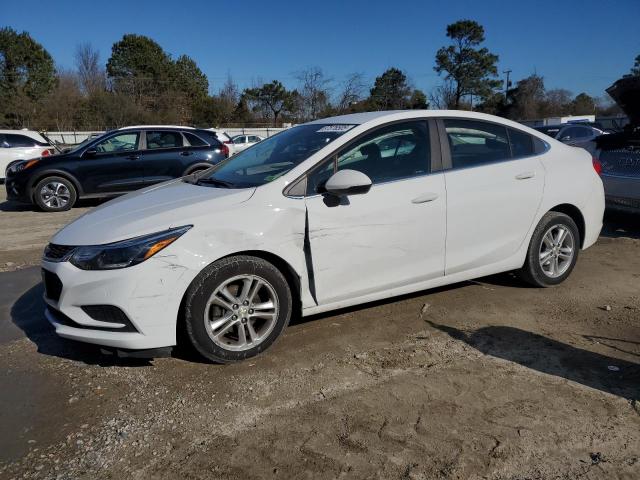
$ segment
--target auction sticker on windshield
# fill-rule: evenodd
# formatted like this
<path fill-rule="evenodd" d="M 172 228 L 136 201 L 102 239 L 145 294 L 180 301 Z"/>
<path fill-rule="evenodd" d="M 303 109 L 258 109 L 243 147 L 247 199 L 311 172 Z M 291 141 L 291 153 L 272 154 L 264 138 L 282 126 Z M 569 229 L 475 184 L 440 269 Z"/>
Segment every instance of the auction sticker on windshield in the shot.
<path fill-rule="evenodd" d="M 349 130 L 355 126 L 356 125 L 354 125 L 333 124 L 335 125 L 327 125 L 318 130 L 317 133 L 326 133 L 330 132 L 339 133 L 343 133 Z"/>

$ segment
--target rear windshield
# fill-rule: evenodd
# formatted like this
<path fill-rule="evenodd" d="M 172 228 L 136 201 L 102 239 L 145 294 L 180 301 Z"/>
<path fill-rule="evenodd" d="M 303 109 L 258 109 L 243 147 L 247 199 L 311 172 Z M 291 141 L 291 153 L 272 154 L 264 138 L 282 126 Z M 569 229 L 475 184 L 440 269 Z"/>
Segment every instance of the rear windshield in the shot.
<path fill-rule="evenodd" d="M 215 167 L 212 173 L 199 179 L 199 183 L 231 188 L 242 188 L 259 186 L 274 180 L 286 173 L 343 134 L 355 126 L 353 125 L 338 125 L 308 124 L 291 128 L 258 143 L 254 146 L 237 154 Z"/>

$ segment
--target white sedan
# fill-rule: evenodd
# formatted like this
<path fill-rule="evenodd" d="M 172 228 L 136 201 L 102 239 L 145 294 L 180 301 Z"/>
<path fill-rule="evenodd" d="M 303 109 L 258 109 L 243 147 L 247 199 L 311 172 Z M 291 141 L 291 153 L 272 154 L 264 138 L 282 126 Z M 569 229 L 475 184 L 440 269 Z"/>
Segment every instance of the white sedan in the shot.
<path fill-rule="evenodd" d="M 234 146 L 235 152 L 239 152 L 248 148 L 265 139 L 257 135 L 235 135 L 232 139 Z"/>
<path fill-rule="evenodd" d="M 206 171 L 129 194 L 92 210 L 55 234 L 42 262 L 47 304 L 46 315 L 60 336 L 119 349 L 149 349 L 149 355 L 176 344 L 177 331 L 184 331 L 190 342 L 204 357 L 217 362 L 239 361 L 264 351 L 282 333 L 292 316 L 305 316 L 506 271 L 517 271 L 525 280 L 539 287 L 558 285 L 570 275 L 581 250 L 593 245 L 601 231 L 604 208 L 603 185 L 587 151 L 567 146 L 523 125 L 473 111 L 415 111 L 373 112 L 323 119 L 288 129 Z"/>

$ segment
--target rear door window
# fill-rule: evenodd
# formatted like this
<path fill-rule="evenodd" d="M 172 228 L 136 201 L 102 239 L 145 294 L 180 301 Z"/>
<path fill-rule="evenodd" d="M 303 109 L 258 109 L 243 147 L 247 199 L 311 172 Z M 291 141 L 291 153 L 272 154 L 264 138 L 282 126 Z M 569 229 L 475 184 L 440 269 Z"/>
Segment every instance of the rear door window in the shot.
<path fill-rule="evenodd" d="M 511 152 L 506 127 L 500 125 L 482 121 L 461 119 L 444 119 L 445 128 L 451 152 L 452 166 L 455 169 L 474 167 L 500 161 L 511 160 Z"/>
<path fill-rule="evenodd" d="M 180 132 L 170 131 L 146 131 L 146 147 L 148 150 L 157 149 L 176 148 L 183 147 L 183 138 Z"/>

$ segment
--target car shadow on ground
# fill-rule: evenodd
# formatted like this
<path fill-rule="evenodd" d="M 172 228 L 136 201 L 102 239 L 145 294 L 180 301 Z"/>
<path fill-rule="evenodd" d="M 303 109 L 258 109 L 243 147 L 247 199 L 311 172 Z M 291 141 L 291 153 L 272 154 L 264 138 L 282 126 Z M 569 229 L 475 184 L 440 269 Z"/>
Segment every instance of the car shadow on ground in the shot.
<path fill-rule="evenodd" d="M 632 402 L 632 405 L 640 414 L 640 364 L 581 349 L 535 333 L 508 326 L 489 326 L 480 328 L 474 331 L 467 331 L 429 321 L 429 325 L 470 346 L 484 354 L 510 361 L 542 373 L 559 377 L 608 393 L 627 399 Z M 615 342 L 619 339 L 609 339 Z"/>
<path fill-rule="evenodd" d="M 10 313 L 12 322 L 37 346 L 37 351 L 42 354 L 81 362 L 89 365 L 110 366 L 150 366 L 150 359 L 124 358 L 103 354 L 98 346 L 64 339 L 57 336 L 53 327 L 48 322 L 44 316 L 45 304 L 43 298 L 44 288 L 42 283 L 38 283 L 23 294 L 18 299 L 13 305 Z"/>

